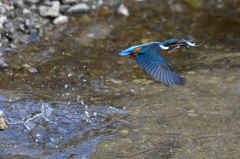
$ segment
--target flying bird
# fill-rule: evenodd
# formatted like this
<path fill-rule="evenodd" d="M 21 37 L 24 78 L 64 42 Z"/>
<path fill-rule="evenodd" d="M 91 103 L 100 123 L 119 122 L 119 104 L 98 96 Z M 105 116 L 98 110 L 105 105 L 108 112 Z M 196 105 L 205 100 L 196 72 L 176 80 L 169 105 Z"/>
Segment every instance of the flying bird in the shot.
<path fill-rule="evenodd" d="M 185 83 L 186 79 L 182 77 L 180 77 L 176 72 L 175 73 L 171 67 L 172 65 L 165 59 L 165 55 L 171 50 L 175 48 L 178 48 L 182 46 L 188 46 L 186 47 L 193 46 L 191 47 L 198 46 L 192 41 L 173 39 L 171 39 L 164 42 L 153 42 L 146 44 L 139 45 L 131 47 L 118 54 L 121 56 L 130 55 L 131 58 L 136 59 L 142 68 L 159 81 L 160 81 L 167 84 L 177 85 L 181 85 Z"/>

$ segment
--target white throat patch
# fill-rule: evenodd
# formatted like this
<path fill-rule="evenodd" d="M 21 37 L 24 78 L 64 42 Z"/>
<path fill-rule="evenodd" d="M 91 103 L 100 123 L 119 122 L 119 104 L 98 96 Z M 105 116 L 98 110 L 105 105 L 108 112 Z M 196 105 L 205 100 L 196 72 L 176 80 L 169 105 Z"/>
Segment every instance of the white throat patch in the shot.
<path fill-rule="evenodd" d="M 170 48 L 162 45 L 159 45 L 160 48 L 164 50 L 168 50 Z"/>

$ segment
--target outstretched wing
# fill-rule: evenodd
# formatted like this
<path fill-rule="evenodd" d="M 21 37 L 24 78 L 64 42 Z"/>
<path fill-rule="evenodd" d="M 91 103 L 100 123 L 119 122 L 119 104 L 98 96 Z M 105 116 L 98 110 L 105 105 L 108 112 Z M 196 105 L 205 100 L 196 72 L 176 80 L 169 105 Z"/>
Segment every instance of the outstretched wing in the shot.
<path fill-rule="evenodd" d="M 185 80 L 186 79 L 181 77 L 171 69 L 171 64 L 165 59 L 166 58 L 156 51 L 151 50 L 151 51 L 147 53 L 139 54 L 136 57 L 136 59 L 143 69 L 146 71 L 155 78 L 160 81 L 169 84 L 180 85 L 184 84 Z"/>

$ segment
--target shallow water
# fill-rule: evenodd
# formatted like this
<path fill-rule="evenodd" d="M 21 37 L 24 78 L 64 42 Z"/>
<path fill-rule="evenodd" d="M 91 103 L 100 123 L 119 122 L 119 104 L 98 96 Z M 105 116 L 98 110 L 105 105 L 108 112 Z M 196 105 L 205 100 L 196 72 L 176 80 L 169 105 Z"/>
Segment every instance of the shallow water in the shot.
<path fill-rule="evenodd" d="M 1 72 L 1 106 L 8 118 L 9 128 L 0 132 L 1 146 L 0 154 L 1 158 L 161 158 L 237 158 L 240 154 L 239 139 L 240 77 L 239 28 L 240 23 L 237 17 L 239 9 L 236 1 L 210 3 L 204 2 L 203 8 L 193 1 L 176 1 L 160 2 L 145 1 L 147 2 L 129 3 L 130 17 L 124 17 L 116 14 L 105 8 L 91 15 L 73 19 L 70 25 L 61 27 L 59 31 L 54 31 L 49 33 L 51 40 L 45 41 L 44 38 L 38 42 L 24 47 L 9 55 L 5 60 L 11 63 L 10 69 Z M 198 43 L 205 42 L 203 46 L 192 48 L 182 48 L 174 50 L 172 54 L 166 56 L 176 72 L 187 79 L 187 83 L 183 86 L 170 86 L 159 82 L 155 80 L 137 65 L 136 61 L 127 57 L 119 57 L 118 53 L 130 46 L 153 41 L 163 41 L 170 38 L 191 39 Z M 29 74 L 26 68 L 12 69 L 21 64 L 28 64 L 38 69 L 38 74 Z"/>

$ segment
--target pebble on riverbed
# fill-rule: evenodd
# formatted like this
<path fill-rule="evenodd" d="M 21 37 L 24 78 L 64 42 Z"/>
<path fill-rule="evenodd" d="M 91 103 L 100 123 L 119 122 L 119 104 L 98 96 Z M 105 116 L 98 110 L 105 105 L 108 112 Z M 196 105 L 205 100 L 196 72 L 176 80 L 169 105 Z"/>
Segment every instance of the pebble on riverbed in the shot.
<path fill-rule="evenodd" d="M 52 1 L 50 6 L 47 6 L 43 5 L 45 6 L 40 6 L 39 9 L 40 15 L 44 17 L 49 17 L 47 16 L 52 17 L 57 17 L 59 15 L 60 7 L 60 2 L 56 1 Z"/>
<path fill-rule="evenodd" d="M 4 68 L 8 67 L 8 64 L 6 63 L 4 58 L 0 56 L 0 68 Z"/>
<path fill-rule="evenodd" d="M 119 12 L 117 13 L 125 16 L 129 16 L 129 14 L 128 10 L 125 6 L 124 4 L 121 4 L 118 8 L 117 12 Z"/>
<path fill-rule="evenodd" d="M 8 126 L 8 124 L 6 122 L 6 117 L 3 111 L 1 109 L 0 111 L 0 130 L 3 130 L 7 128 Z"/>
<path fill-rule="evenodd" d="M 28 67 L 28 72 L 32 74 L 34 74 L 38 73 L 38 69 L 34 67 L 30 67 L 29 69 Z"/>
<path fill-rule="evenodd" d="M 56 25 L 63 24 L 68 22 L 68 17 L 66 16 L 61 15 L 59 16 L 53 20 L 53 23 Z"/>
<path fill-rule="evenodd" d="M 32 37 L 32 35 L 36 35 L 40 37 L 50 30 L 56 25 L 60 25 L 68 22 L 71 15 L 71 18 L 73 14 L 82 15 L 90 12 L 90 10 L 97 10 L 103 6 L 115 6 L 119 5 L 121 1 L 117 0 L 113 1 L 109 0 L 102 1 L 102 0 L 91 1 L 65 0 L 46 0 L 42 1 L 38 0 L 2 0 L 0 3 L 0 52 L 5 52 L 7 49 L 12 51 L 18 47 L 18 44 L 27 44 L 31 43 L 35 41 L 34 39 L 36 36 Z M 127 9 L 124 5 L 120 5 L 119 9 L 119 13 L 123 15 L 128 16 L 129 14 Z M 16 47 L 13 48 L 9 46 L 14 44 Z M 5 67 L 8 65 L 1 65 Z M 114 13 L 110 11 L 109 13 Z"/>
<path fill-rule="evenodd" d="M 78 3 L 80 4 L 77 4 L 68 9 L 68 12 L 72 14 L 75 13 L 83 12 L 87 12 L 91 9 L 90 8 L 87 4 L 83 3 Z"/>

